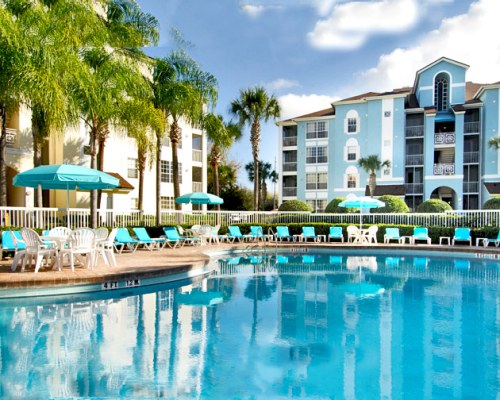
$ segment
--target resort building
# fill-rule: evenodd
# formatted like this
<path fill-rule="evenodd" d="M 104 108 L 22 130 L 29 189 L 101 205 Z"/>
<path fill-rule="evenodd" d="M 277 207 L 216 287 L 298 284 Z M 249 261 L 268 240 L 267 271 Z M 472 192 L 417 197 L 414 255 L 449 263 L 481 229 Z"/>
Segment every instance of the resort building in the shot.
<path fill-rule="evenodd" d="M 350 194 L 363 195 L 370 193 L 367 186 L 369 174 L 357 165 L 360 158 L 376 154 L 381 162 L 388 160 L 391 167 L 377 171 L 375 196 L 387 194 L 402 196 L 412 211 L 426 199 L 438 198 L 448 202 L 456 210 L 480 209 L 482 204 L 493 195 L 500 193 L 500 152 L 488 146 L 488 141 L 500 133 L 500 82 L 489 84 L 479 84 L 466 81 L 468 65 L 443 57 L 416 72 L 415 85 L 382 93 L 369 92 L 334 102 L 326 109 L 279 122 L 280 202 L 293 199 L 305 201 L 320 213 L 332 199 Z"/>
<path fill-rule="evenodd" d="M 104 191 L 100 203 L 101 210 L 132 210 L 138 207 L 139 187 L 136 140 L 128 136 L 126 131 L 111 127 L 109 136 L 105 144 L 103 170 L 120 178 L 120 187 L 111 191 Z M 22 108 L 7 119 L 7 144 L 6 155 L 8 194 L 8 206 L 30 207 L 34 206 L 34 189 L 12 186 L 12 179 L 17 173 L 33 168 L 33 144 L 31 130 L 31 110 Z M 207 140 L 203 131 L 181 122 L 182 140 L 178 148 L 178 153 L 180 176 L 180 194 L 196 191 L 206 191 L 207 161 Z M 43 164 L 53 164 L 70 163 L 90 167 L 90 157 L 88 153 L 89 135 L 88 130 L 82 122 L 78 128 L 69 128 L 59 135 L 51 136 L 45 145 L 43 152 Z M 172 153 L 167 131 L 164 138 L 161 154 L 161 209 L 174 209 L 174 195 L 172 169 Z M 144 180 L 143 212 L 152 214 L 155 212 L 156 190 L 156 173 L 154 161 L 150 163 L 152 155 L 149 155 Z M 44 191 L 44 207 L 66 207 L 66 191 Z M 70 208 L 88 208 L 90 203 L 89 192 L 70 191 Z M 191 209 L 192 205 L 183 205 L 183 209 Z"/>

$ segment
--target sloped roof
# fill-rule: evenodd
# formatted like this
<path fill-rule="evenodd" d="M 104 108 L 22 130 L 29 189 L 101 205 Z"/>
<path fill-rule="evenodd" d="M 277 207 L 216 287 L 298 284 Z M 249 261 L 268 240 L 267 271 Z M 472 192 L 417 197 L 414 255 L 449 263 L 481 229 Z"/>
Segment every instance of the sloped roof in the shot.
<path fill-rule="evenodd" d="M 105 172 L 108 174 L 118 179 L 119 179 L 119 186 L 113 189 L 110 189 L 110 191 L 116 190 L 123 191 L 130 191 L 134 189 L 134 186 L 132 185 L 124 178 L 119 174 L 114 172 Z"/>
<path fill-rule="evenodd" d="M 500 182 L 483 182 L 484 185 L 490 194 L 495 195 L 499 195 L 500 193 Z"/>
<path fill-rule="evenodd" d="M 376 185 L 375 188 L 374 192 L 374 196 L 390 195 L 399 196 L 404 196 L 406 192 L 405 193 L 405 188 L 403 184 L 394 184 L 390 185 Z M 365 196 L 369 196 L 370 194 L 370 190 L 368 185 L 366 185 L 365 190 Z"/>

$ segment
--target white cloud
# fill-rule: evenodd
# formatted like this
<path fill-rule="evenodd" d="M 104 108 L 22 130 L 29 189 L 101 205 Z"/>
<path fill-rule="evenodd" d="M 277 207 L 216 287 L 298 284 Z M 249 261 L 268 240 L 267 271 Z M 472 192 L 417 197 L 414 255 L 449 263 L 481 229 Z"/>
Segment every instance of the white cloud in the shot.
<path fill-rule="evenodd" d="M 313 94 L 306 95 L 287 94 L 277 98 L 281 108 L 281 115 L 280 120 L 284 120 L 328 108 L 333 101 L 339 100 L 339 98 L 329 97 L 329 96 Z"/>
<path fill-rule="evenodd" d="M 500 24 L 498 18 L 500 14 L 500 0 L 479 0 L 471 4 L 467 13 L 443 20 L 439 28 L 425 35 L 412 47 L 404 49 L 399 48 L 380 57 L 377 66 L 361 73 L 358 78 L 357 85 L 365 90 L 385 90 L 414 84 L 415 71 L 443 56 L 468 64 L 470 68 L 467 73 L 467 80 L 482 83 L 488 83 L 500 81 Z"/>
<path fill-rule="evenodd" d="M 280 78 L 282 79 L 277 79 L 271 82 L 264 84 L 265 87 L 271 91 L 275 91 L 292 88 L 300 85 L 297 83 L 299 82 Z"/>
<path fill-rule="evenodd" d="M 312 46 L 323 49 L 356 49 L 363 45 L 370 35 L 376 33 L 388 33 L 401 32 L 411 28 L 419 21 L 419 11 L 417 0 L 381 0 L 373 2 L 367 2 L 355 1 L 336 5 L 328 18 L 317 22 L 312 32 L 308 32 L 308 38 Z"/>
<path fill-rule="evenodd" d="M 271 5 L 252 4 L 248 3 L 243 3 L 241 4 L 240 5 L 240 10 L 245 13 L 254 18 L 258 17 L 264 12 L 268 10 L 275 10 L 283 8 L 281 6 Z"/>

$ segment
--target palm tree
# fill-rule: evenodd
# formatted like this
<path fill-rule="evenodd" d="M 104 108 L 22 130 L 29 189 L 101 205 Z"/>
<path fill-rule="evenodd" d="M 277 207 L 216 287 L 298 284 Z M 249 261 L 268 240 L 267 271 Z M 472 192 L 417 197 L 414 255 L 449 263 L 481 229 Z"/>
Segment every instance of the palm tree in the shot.
<path fill-rule="evenodd" d="M 258 210 L 259 197 L 258 188 L 259 183 L 258 172 L 259 171 L 258 164 L 259 150 L 261 131 L 260 121 L 268 122 L 271 118 L 279 118 L 280 114 L 280 107 L 277 100 L 273 95 L 269 96 L 263 87 L 257 87 L 241 90 L 239 98 L 232 101 L 230 109 L 231 113 L 237 117 L 241 126 L 248 124 L 251 128 L 250 142 L 251 142 L 255 175 L 254 184 L 254 210 Z"/>
<path fill-rule="evenodd" d="M 223 160 L 224 154 L 231 146 L 236 141 L 240 139 L 242 133 L 239 125 L 229 122 L 225 123 L 222 116 L 210 113 L 205 116 L 203 126 L 211 145 L 209 158 L 211 167 L 214 191 L 214 195 L 220 196 L 219 174 L 219 166 Z"/>
<path fill-rule="evenodd" d="M 391 164 L 389 160 L 382 162 L 379 160 L 378 155 L 374 154 L 375 155 L 370 155 L 364 158 L 360 158 L 358 161 L 358 165 L 365 170 L 365 172 L 369 173 L 369 184 L 370 196 L 373 197 L 374 192 L 376 185 L 376 173 L 382 168 L 389 168 Z"/>
<path fill-rule="evenodd" d="M 164 118 L 170 122 L 169 138 L 171 142 L 172 156 L 172 166 L 174 193 L 175 198 L 179 197 L 180 193 L 178 153 L 178 145 L 181 140 L 181 131 L 180 124 L 181 118 L 192 125 L 197 126 L 201 125 L 205 106 L 215 105 L 217 98 L 217 81 L 214 76 L 201 70 L 198 64 L 183 51 L 175 51 L 168 58 L 157 59 L 153 76 L 153 85 L 155 106 L 163 112 Z M 181 205 L 176 203 L 175 208 L 180 211 Z"/>
<path fill-rule="evenodd" d="M 270 175 L 271 182 L 274 184 L 273 197 L 273 210 L 277 208 L 276 199 L 276 183 L 277 183 L 279 179 L 279 174 L 275 171 L 277 170 L 273 170 Z"/>
<path fill-rule="evenodd" d="M 491 148 L 498 150 L 500 149 L 500 135 L 495 136 L 488 140 L 488 147 Z"/>

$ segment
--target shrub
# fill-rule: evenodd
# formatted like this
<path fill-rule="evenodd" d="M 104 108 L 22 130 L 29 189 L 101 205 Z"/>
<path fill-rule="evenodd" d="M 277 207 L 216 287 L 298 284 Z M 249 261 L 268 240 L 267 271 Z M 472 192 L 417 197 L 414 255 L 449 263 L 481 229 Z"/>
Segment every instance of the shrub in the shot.
<path fill-rule="evenodd" d="M 448 210 L 452 210 L 452 208 L 449 204 L 442 200 L 438 199 L 429 199 L 420 204 L 417 208 L 416 212 L 419 213 L 440 213 Z"/>
<path fill-rule="evenodd" d="M 328 204 L 325 209 L 325 213 L 339 213 L 337 214 L 346 213 L 353 213 L 357 212 L 357 209 L 350 208 L 344 207 L 339 207 L 338 204 L 347 199 L 342 197 L 338 197 L 333 199 L 328 203 Z"/>
<path fill-rule="evenodd" d="M 312 208 L 304 202 L 299 200 L 290 200 L 283 202 L 280 206 L 278 210 L 281 211 L 303 211 L 312 212 Z"/>
<path fill-rule="evenodd" d="M 491 198 L 484 203 L 482 207 L 483 210 L 495 210 L 500 209 L 500 197 L 495 197 Z"/>
<path fill-rule="evenodd" d="M 385 207 L 374 209 L 373 212 L 378 213 L 406 213 L 410 211 L 407 205 L 404 200 L 397 196 L 391 195 L 383 195 L 377 199 L 385 203 Z"/>

